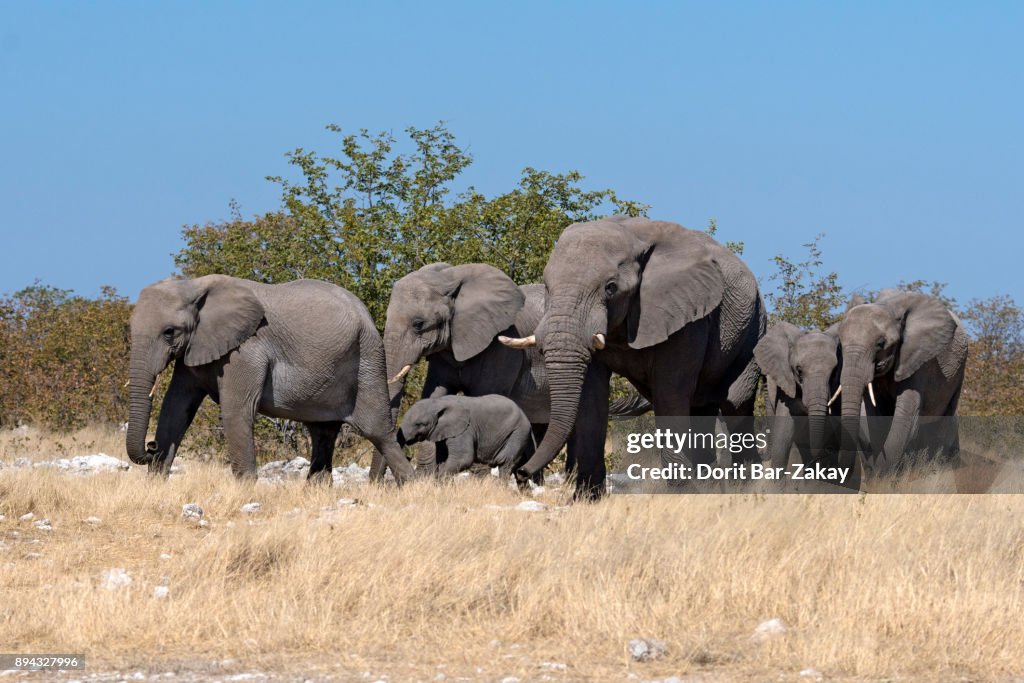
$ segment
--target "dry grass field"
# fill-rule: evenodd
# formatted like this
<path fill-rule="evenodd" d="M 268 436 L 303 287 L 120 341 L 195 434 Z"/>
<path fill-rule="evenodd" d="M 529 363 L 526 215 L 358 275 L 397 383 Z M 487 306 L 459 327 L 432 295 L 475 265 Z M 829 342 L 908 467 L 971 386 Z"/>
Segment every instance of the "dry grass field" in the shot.
<path fill-rule="evenodd" d="M 1024 675 L 1024 498 L 1014 496 L 767 496 L 763 495 L 613 496 L 598 504 L 565 506 L 567 491 L 553 486 L 538 497 L 549 508 L 533 512 L 514 509 L 524 498 L 490 480 L 461 479 L 445 485 L 307 487 L 301 482 L 239 484 L 223 466 L 187 461 L 169 481 L 149 479 L 142 468 L 82 476 L 49 469 L 11 466 L 0 468 L 0 651 L 86 653 L 89 672 L 172 680 L 244 678 L 366 680 L 662 680 L 673 675 L 685 680 L 1011 680 Z M 63 439 L 11 433 L 0 437 L 0 461 L 105 452 L 122 458 L 121 434 L 91 431 Z M 631 638 L 664 640 L 668 653 L 654 662 L 634 662 L 626 649 Z M 782 619 L 786 632 L 762 640 L 752 637 L 760 622 Z M 103 587 L 103 573 L 124 568 L 132 582 L 120 588 Z M 187 502 L 204 509 L 206 526 L 181 516 Z M 255 514 L 239 510 L 250 501 L 262 504 Z M 33 524 L 49 518 L 52 531 Z M 162 584 L 168 596 L 153 597 Z"/>

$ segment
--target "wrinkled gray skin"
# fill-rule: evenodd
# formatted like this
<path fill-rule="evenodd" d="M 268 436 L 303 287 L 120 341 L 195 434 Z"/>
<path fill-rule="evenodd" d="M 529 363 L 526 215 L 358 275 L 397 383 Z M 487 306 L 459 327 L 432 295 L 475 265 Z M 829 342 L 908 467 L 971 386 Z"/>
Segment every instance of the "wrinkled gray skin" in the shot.
<path fill-rule="evenodd" d="M 838 401 L 828 404 L 839 385 L 841 367 L 838 340 L 838 326 L 833 326 L 824 332 L 806 331 L 788 322 L 780 322 L 773 325 L 755 347 L 754 354 L 758 365 L 767 379 L 767 413 L 772 419 L 769 451 L 772 467 L 787 467 L 792 448 L 795 442 L 804 464 L 823 460 L 831 467 L 839 445 L 826 438 L 827 416 L 840 414 Z"/>
<path fill-rule="evenodd" d="M 439 475 L 449 475 L 468 470 L 475 462 L 500 469 L 502 479 L 507 479 L 515 467 L 523 463 L 533 453 L 533 441 L 531 425 L 527 417 L 513 401 L 503 396 L 489 395 L 481 397 L 449 396 L 424 399 L 416 403 L 405 413 L 398 434 L 398 442 L 404 446 L 426 440 L 438 443 L 439 457 L 446 455 L 438 467 Z"/>
<path fill-rule="evenodd" d="M 752 430 L 754 398 L 760 375 L 752 351 L 764 332 L 766 316 L 755 278 L 737 256 L 705 234 L 667 222 L 620 216 L 566 227 L 551 253 L 544 274 L 547 297 L 547 309 L 534 334 L 544 357 L 551 402 L 549 429 L 533 457 L 516 473 L 519 478 L 531 476 L 550 462 L 571 437 L 577 456 L 576 497 L 595 498 L 605 493 L 604 444 L 607 430 L 609 381 L 612 370 L 624 376 L 652 403 L 656 416 L 745 416 L 743 430 Z M 715 453 L 709 450 L 689 453 L 692 462 L 712 462 Z M 736 458 L 746 460 L 757 457 L 756 452 L 747 452 Z"/>
<path fill-rule="evenodd" d="M 500 334 L 516 337 L 530 335 L 543 313 L 544 299 L 543 284 L 518 286 L 500 270 L 485 264 L 450 265 L 438 262 L 424 267 L 400 279 L 394 286 L 389 304 L 384 335 L 388 377 L 393 378 L 405 367 L 414 365 L 423 357 L 429 361 L 422 397 L 430 398 L 463 393 L 468 396 L 500 395 L 508 397 L 528 416 L 538 440 L 543 437 L 549 414 L 547 388 L 543 361 L 537 349 L 515 349 L 504 346 L 494 338 Z M 405 377 L 389 384 L 392 409 L 396 413 L 404 393 Z M 420 448 L 418 466 L 428 470 L 434 466 L 432 449 Z M 383 462 L 376 457 L 372 469 L 383 468 Z"/>
<path fill-rule="evenodd" d="M 905 453 L 918 434 L 919 418 L 923 416 L 955 416 L 962 385 L 967 354 L 967 335 L 960 322 L 938 299 L 928 295 L 884 289 L 874 303 L 851 304 L 839 326 L 843 365 L 840 382 L 842 386 L 843 464 L 851 464 L 856 455 L 856 447 L 846 435 L 857 434 L 861 403 L 866 411 L 870 443 L 864 462 L 865 472 L 877 476 L 894 476 L 905 464 Z M 954 428 L 942 450 L 955 456 L 959 449 L 958 438 Z M 866 389 L 870 380 L 877 405 L 872 405 Z M 869 419 L 877 416 L 894 416 L 892 421 Z"/>
<path fill-rule="evenodd" d="M 350 292 L 324 281 L 304 280 L 274 286 L 220 275 L 211 275 L 190 280 L 165 280 L 143 289 L 131 317 L 130 408 L 125 450 L 133 463 L 148 464 L 150 472 L 167 473 L 183 436 L 203 399 L 208 396 L 220 404 L 231 469 L 240 477 L 255 477 L 257 464 L 252 430 L 256 413 L 304 422 L 309 430 L 313 447 L 309 477 L 329 480 L 335 440 L 342 423 L 348 423 L 382 453 L 399 481 L 412 477 L 413 469 L 396 442 L 386 387 L 383 345 L 365 306 Z M 175 368 L 161 407 L 155 440 L 146 442 L 152 400 L 149 395 L 159 373 L 172 363 Z"/>

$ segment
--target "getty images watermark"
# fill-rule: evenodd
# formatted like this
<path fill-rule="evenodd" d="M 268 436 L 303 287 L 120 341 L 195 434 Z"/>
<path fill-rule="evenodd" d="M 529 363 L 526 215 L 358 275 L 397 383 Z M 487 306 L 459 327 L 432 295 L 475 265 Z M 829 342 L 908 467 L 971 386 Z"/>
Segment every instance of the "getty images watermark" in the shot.
<path fill-rule="evenodd" d="M 794 463 L 781 467 L 759 462 L 725 465 L 698 463 L 670 462 L 657 466 L 645 466 L 637 461 L 625 466 L 624 474 L 633 481 L 786 481 L 823 481 L 843 485 L 850 475 L 851 467 L 825 466 L 817 462 L 809 464 Z M 726 433 L 707 431 L 694 431 L 691 427 L 682 432 L 666 428 L 658 428 L 647 432 L 628 432 L 626 436 L 626 454 L 635 455 L 652 450 L 677 456 L 684 452 L 703 449 L 735 455 L 767 450 L 770 429 L 754 433 Z"/>

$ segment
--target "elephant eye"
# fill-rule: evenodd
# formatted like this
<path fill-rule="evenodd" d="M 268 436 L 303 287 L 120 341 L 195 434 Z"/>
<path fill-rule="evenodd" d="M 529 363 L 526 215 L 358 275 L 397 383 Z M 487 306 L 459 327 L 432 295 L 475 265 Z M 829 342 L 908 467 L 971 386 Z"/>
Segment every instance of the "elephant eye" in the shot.
<path fill-rule="evenodd" d="M 881 350 L 885 348 L 885 341 L 884 337 L 878 340 L 877 345 L 877 349 Z"/>
<path fill-rule="evenodd" d="M 172 341 L 176 334 L 176 329 L 172 326 L 168 326 L 170 327 L 165 328 L 162 333 L 165 338 Z"/>
<path fill-rule="evenodd" d="M 803 370 L 801 366 L 797 366 L 796 369 L 795 367 L 797 379 L 802 381 L 803 374 Z"/>
<path fill-rule="evenodd" d="M 614 282 L 610 282 L 606 284 L 605 289 L 607 296 L 614 296 L 618 290 L 618 285 Z"/>
<path fill-rule="evenodd" d="M 422 332 L 425 324 L 425 320 L 418 318 L 412 321 L 412 327 L 414 331 L 418 333 Z"/>

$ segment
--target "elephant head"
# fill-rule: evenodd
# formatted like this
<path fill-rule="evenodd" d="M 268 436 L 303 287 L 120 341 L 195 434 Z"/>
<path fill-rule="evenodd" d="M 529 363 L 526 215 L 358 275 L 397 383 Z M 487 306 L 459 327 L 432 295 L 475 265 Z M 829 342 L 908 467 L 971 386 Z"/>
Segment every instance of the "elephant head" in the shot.
<path fill-rule="evenodd" d="M 210 363 L 226 355 L 255 333 L 264 318 L 264 309 L 254 294 L 238 280 L 223 275 L 210 275 L 191 280 L 167 279 L 143 289 L 131 315 L 130 396 L 129 421 L 126 437 L 126 448 L 129 459 L 138 464 L 148 464 L 152 459 L 157 445 L 145 443 L 152 403 L 152 396 L 157 376 L 173 361 L 181 360 L 186 366 L 198 366 Z"/>
<path fill-rule="evenodd" d="M 468 264 L 453 266 L 443 263 L 435 263 L 423 267 L 396 282 L 388 305 L 384 337 L 387 370 L 393 407 L 404 390 L 406 374 L 419 359 L 443 351 L 450 351 L 457 361 L 464 361 L 484 351 L 499 333 L 511 327 L 524 303 L 524 295 L 512 280 L 500 270 L 485 264 Z"/>
<path fill-rule="evenodd" d="M 890 383 L 898 383 L 908 379 L 926 362 L 935 357 L 950 344 L 956 329 L 956 321 L 944 305 L 933 297 L 918 293 L 884 289 L 874 303 L 857 303 L 853 301 L 838 329 L 843 357 L 843 367 L 841 375 L 843 430 L 848 435 L 856 433 L 854 427 L 866 389 L 867 400 L 884 414 L 893 409 L 889 404 L 878 408 L 873 383 L 883 377 Z"/>
<path fill-rule="evenodd" d="M 639 218 L 615 217 L 608 219 L 571 225 L 563 231 L 552 251 L 544 272 L 547 300 L 547 308 L 532 337 L 544 355 L 551 400 L 549 427 L 535 454 L 518 475 L 531 476 L 549 463 L 564 445 L 576 421 L 584 378 L 592 355 L 612 342 L 634 349 L 654 347 L 691 322 L 701 319 L 720 305 L 725 285 L 716 256 L 716 243 L 706 234 L 686 230 L 675 224 Z M 518 344 L 530 340 L 510 340 Z"/>
<path fill-rule="evenodd" d="M 412 445 L 424 440 L 441 441 L 457 437 L 466 431 L 470 425 L 470 416 L 468 408 L 450 397 L 419 400 L 406 412 L 397 435 L 400 446 Z"/>
<path fill-rule="evenodd" d="M 772 326 L 754 349 L 755 360 L 764 374 L 774 381 L 780 391 L 787 396 L 802 403 L 808 416 L 809 444 L 812 453 L 820 454 L 824 447 L 825 421 L 831 405 L 838 395 L 833 393 L 832 387 L 839 385 L 840 360 L 837 325 L 824 332 L 805 331 L 787 322 L 779 322 Z"/>

